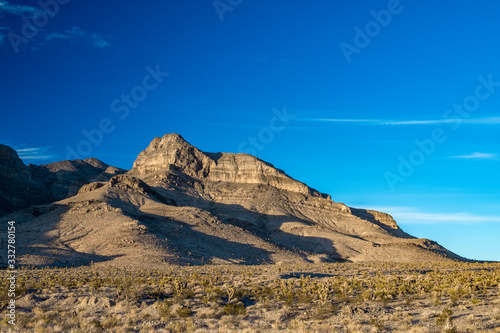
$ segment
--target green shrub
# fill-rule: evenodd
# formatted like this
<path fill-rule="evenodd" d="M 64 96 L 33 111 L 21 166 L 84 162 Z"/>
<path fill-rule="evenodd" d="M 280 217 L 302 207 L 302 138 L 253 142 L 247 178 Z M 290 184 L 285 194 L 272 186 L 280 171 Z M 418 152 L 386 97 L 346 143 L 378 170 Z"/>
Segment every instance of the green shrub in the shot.
<path fill-rule="evenodd" d="M 448 323 L 451 323 L 452 319 L 452 315 L 453 313 L 451 309 L 445 308 L 442 312 L 436 319 L 436 322 L 438 326 L 444 326 Z"/>
<path fill-rule="evenodd" d="M 242 304 L 226 304 L 223 309 L 226 314 L 235 316 L 240 315 L 244 315 L 246 314 L 246 310 L 244 305 Z"/>
<path fill-rule="evenodd" d="M 184 318 L 192 316 L 193 312 L 187 307 L 179 307 L 176 311 L 176 315 L 181 318 Z"/>

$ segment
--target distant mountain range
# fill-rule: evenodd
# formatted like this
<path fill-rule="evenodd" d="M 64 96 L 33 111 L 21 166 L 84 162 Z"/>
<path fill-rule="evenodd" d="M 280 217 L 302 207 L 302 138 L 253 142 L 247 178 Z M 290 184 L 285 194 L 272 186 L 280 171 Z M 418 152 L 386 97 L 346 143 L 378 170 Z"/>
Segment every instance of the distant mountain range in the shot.
<path fill-rule="evenodd" d="M 466 260 L 430 240 L 415 238 L 402 231 L 390 215 L 375 211 L 348 207 L 290 177 L 269 163 L 247 154 L 201 152 L 177 134 L 168 134 L 160 138 L 155 138 L 137 158 L 132 169 L 128 171 L 110 166 L 94 158 L 60 162 L 37 166 L 24 164 L 12 148 L 0 144 L 0 222 L 15 220 L 19 264 L 37 266 L 77 266 L 92 263 L 103 265 L 159 267 L 166 264 L 194 265 L 209 264 L 259 264 L 297 262 L 372 261 L 423 261 Z M 2 242 L 6 242 L 6 233 L 1 233 Z M 0 253 L 2 263 L 6 262 L 4 253 Z"/>

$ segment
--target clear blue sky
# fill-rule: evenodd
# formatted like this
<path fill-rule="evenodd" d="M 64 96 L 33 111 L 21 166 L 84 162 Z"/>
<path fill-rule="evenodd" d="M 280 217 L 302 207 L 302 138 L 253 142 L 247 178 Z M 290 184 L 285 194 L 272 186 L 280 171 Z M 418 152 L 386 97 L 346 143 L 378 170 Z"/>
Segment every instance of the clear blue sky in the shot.
<path fill-rule="evenodd" d="M 500 184 L 498 172 L 500 161 L 500 49 L 498 45 L 500 2 L 492 0 L 469 2 L 417 0 L 385 1 L 320 1 L 312 2 L 227 0 L 198 2 L 174 1 L 48 1 L 43 13 L 36 1 L 0 0 L 0 90 L 1 106 L 0 141 L 16 148 L 26 163 L 41 164 L 74 157 L 95 157 L 115 166 L 129 169 L 138 153 L 155 137 L 175 131 L 203 151 L 252 152 L 294 177 L 350 206 L 379 208 L 393 215 L 405 230 L 417 236 L 433 239 L 459 254 L 476 259 L 500 260 Z"/>

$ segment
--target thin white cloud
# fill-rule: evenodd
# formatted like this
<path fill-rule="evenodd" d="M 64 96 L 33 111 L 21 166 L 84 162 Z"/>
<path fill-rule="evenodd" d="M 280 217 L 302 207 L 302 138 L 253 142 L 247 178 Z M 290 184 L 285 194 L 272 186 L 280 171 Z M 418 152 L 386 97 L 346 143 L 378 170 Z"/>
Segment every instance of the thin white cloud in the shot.
<path fill-rule="evenodd" d="M 407 121 L 390 121 L 381 123 L 381 125 L 419 125 L 438 124 L 442 124 L 455 123 L 458 121 L 455 119 L 443 119 L 439 120 L 429 120 Z M 461 119 L 461 123 L 472 124 L 500 124 L 500 117 L 488 117 L 490 118 L 468 119 Z"/>
<path fill-rule="evenodd" d="M 368 119 L 350 119 L 332 118 L 322 118 L 318 119 L 305 119 L 309 121 L 324 122 L 343 122 L 362 123 L 382 124 L 382 120 Z"/>
<path fill-rule="evenodd" d="M 491 222 L 500 222 L 500 216 L 484 215 L 480 215 L 464 212 L 442 213 L 436 213 L 422 212 L 415 208 L 411 207 L 398 207 L 387 206 L 389 207 L 380 206 L 378 207 L 371 207 L 370 209 L 387 213 L 393 216 L 398 223 L 405 224 L 430 224 L 449 223 L 472 224 Z"/>
<path fill-rule="evenodd" d="M 0 15 L 1 15 L 6 12 L 12 14 L 12 15 L 23 16 L 27 16 L 31 17 L 36 13 L 41 11 L 41 9 L 35 7 L 24 5 L 22 5 L 12 4 L 7 1 L 0 1 Z"/>
<path fill-rule="evenodd" d="M 50 153 L 51 146 L 47 147 L 26 147 L 26 145 L 18 145 L 11 148 L 15 149 L 19 157 L 24 161 L 41 161 L 57 157 L 58 156 Z"/>
<path fill-rule="evenodd" d="M 345 123 L 358 123 L 372 125 L 390 125 L 394 126 L 405 125 L 421 125 L 444 124 L 453 124 L 457 122 L 457 119 L 451 119 L 417 120 L 390 120 L 368 119 L 353 119 L 331 118 L 316 118 L 314 119 L 301 119 L 305 121 L 322 122 Z M 489 118 L 467 119 L 460 119 L 461 122 L 467 124 L 500 124 L 500 117 L 487 117 Z"/>
<path fill-rule="evenodd" d="M 93 47 L 102 48 L 110 46 L 111 45 L 100 36 L 100 35 L 93 33 L 91 36 L 92 45 Z"/>
<path fill-rule="evenodd" d="M 443 119 L 441 120 L 421 120 L 401 121 L 385 121 L 380 123 L 380 125 L 420 125 L 439 124 L 445 124 L 452 123 L 456 122 L 456 120 L 448 119 Z"/>
<path fill-rule="evenodd" d="M 54 32 L 45 34 L 44 38 L 48 41 L 57 40 L 83 40 L 87 44 L 93 47 L 102 48 L 110 46 L 110 44 L 106 41 L 104 39 L 101 35 L 94 33 L 89 33 L 77 26 L 74 26 L 69 29 L 65 30 L 64 33 Z"/>
<path fill-rule="evenodd" d="M 64 40 L 73 41 L 78 43 L 82 43 L 95 48 L 104 48 L 111 45 L 104 39 L 104 37 L 96 33 L 90 33 L 76 26 L 74 26 L 62 32 L 48 32 L 42 28 L 37 29 L 35 37 L 29 39 L 31 43 L 28 47 L 33 50 L 36 50 L 42 46 L 46 45 L 49 41 Z M 7 13 L 8 14 L 31 19 L 39 15 L 44 14 L 44 12 L 41 8 L 25 5 L 12 4 L 8 1 L 0 0 L 0 17 Z M 0 27 L 0 30 L 11 31 L 19 35 L 20 31 L 15 31 L 10 27 Z M 0 47 L 5 41 L 6 33 L 0 33 Z"/>
<path fill-rule="evenodd" d="M 48 40 L 66 39 L 71 39 L 72 37 L 72 36 L 67 34 L 55 32 L 51 32 L 53 33 L 48 33 L 45 35 L 45 39 Z"/>
<path fill-rule="evenodd" d="M 478 152 L 474 152 L 474 153 L 466 155 L 462 155 L 454 156 L 451 158 L 468 159 L 494 159 L 498 158 L 498 154 L 486 153 Z"/>

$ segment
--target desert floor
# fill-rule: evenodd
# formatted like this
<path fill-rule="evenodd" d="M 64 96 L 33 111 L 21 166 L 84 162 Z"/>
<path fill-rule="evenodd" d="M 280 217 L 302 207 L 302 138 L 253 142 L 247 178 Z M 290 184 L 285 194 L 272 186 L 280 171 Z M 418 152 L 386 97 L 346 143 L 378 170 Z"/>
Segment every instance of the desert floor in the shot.
<path fill-rule="evenodd" d="M 1 271 L 1 295 L 2 317 L 0 328 L 2 332 L 270 332 L 278 331 L 303 332 L 373 332 L 382 331 L 405 332 L 500 332 L 500 264 L 496 263 L 340 263 L 261 265 L 255 266 L 231 265 L 214 265 L 185 267 L 171 266 L 159 269 L 113 268 L 95 264 L 89 267 L 65 268 L 23 269 L 17 272 L 16 293 L 16 326 L 8 324 L 8 290 L 7 271 Z"/>

